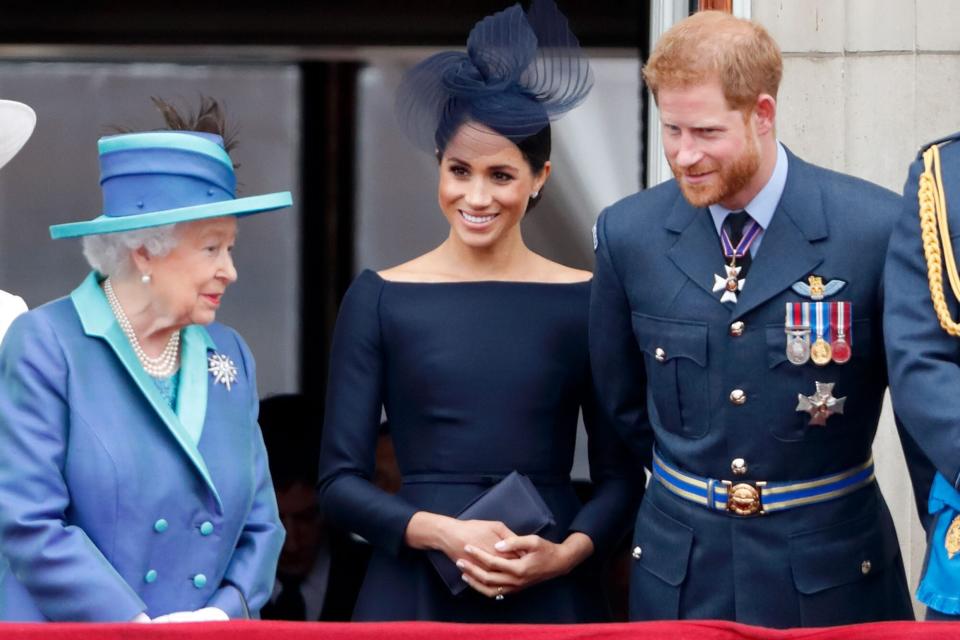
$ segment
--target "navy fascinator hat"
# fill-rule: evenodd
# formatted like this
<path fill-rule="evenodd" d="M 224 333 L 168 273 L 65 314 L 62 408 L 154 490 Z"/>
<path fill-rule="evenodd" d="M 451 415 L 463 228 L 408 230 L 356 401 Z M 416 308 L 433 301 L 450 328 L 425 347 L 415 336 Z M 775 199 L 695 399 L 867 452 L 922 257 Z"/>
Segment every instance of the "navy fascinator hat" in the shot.
<path fill-rule="evenodd" d="M 427 151 L 443 149 L 462 124 L 469 122 L 480 124 L 517 143 L 539 132 L 553 120 L 580 104 L 591 90 L 593 80 L 588 61 L 554 0 L 533 0 L 527 14 L 518 4 L 483 19 L 474 26 L 468 37 L 466 52 L 444 52 L 432 55 L 408 71 L 398 90 L 395 107 L 399 123 L 414 144 Z"/>

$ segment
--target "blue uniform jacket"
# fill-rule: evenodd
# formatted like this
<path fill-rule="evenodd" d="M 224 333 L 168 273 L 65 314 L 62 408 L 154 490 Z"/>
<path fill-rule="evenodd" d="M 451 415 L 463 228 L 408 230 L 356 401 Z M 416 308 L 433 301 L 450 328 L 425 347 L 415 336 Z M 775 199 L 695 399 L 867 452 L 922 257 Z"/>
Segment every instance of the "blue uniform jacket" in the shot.
<path fill-rule="evenodd" d="M 690 206 L 673 180 L 617 202 L 602 213 L 597 223 L 597 263 L 591 304 L 590 347 L 599 401 L 641 461 L 648 467 L 654 442 L 666 461 L 690 473 L 719 480 L 785 482 L 812 479 L 847 470 L 869 460 L 887 381 L 882 339 L 882 272 L 885 249 L 900 202 L 896 195 L 867 182 L 810 165 L 788 152 L 789 171 L 782 197 L 751 266 L 737 304 L 722 303 L 713 285 L 724 264 L 718 236 L 708 211 Z M 913 616 L 893 523 L 875 483 L 833 501 L 752 517 L 739 517 L 686 501 L 651 480 L 636 520 L 630 602 L 632 619 L 718 618 L 776 627 L 837 624 Z M 793 366 L 786 358 L 785 303 L 809 300 L 792 290 L 793 283 L 806 283 L 810 274 L 847 283 L 832 299 L 853 303 L 852 359 L 845 364 Z M 813 395 L 817 382 L 834 383 L 834 396 L 847 398 L 844 413 L 830 417 L 825 427 L 809 426 L 810 414 L 797 411 L 798 394 Z M 747 473 L 738 477 L 731 472 L 736 457 L 745 460 Z"/>
<path fill-rule="evenodd" d="M 922 155 L 911 165 L 904 190 L 901 215 L 891 237 L 885 273 L 885 336 L 890 375 L 891 397 L 897 414 L 939 473 L 931 494 L 929 512 L 939 518 L 932 529 L 925 573 L 917 597 L 937 611 L 955 615 L 960 613 L 960 557 L 949 558 L 943 542 L 946 530 L 960 511 L 960 391 L 960 338 L 950 336 L 941 328 L 932 304 L 921 237 L 918 197 L 919 178 L 924 168 Z M 953 245 L 960 248 L 956 233 L 960 233 L 960 146 L 955 140 L 960 136 L 955 133 L 940 150 L 944 190 Z M 945 296 L 953 319 L 960 317 L 960 312 L 944 267 L 942 273 Z"/>
<path fill-rule="evenodd" d="M 98 284 L 94 273 L 70 297 L 56 300 L 17 318 L 0 347 L 0 554 L 8 566 L 0 568 L 0 620 L 127 621 L 142 611 L 151 616 L 216 605 L 233 618 L 256 613 L 270 594 L 283 537 L 259 428 L 254 362 L 246 345 L 233 330 L 218 324 L 188 327 L 183 334 L 180 397 L 174 413 L 139 365 Z M 207 373 L 207 357 L 214 353 L 228 357 L 238 370 L 229 390 Z M 198 444 L 188 434 L 203 431 Z"/>

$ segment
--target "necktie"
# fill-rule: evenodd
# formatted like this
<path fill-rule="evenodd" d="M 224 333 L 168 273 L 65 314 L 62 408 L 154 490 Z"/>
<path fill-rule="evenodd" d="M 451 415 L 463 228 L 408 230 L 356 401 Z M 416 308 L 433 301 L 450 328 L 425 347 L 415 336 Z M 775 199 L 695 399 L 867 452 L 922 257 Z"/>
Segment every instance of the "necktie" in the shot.
<path fill-rule="evenodd" d="M 739 244 L 743 237 L 743 231 L 748 222 L 752 219 L 746 211 L 730 212 L 725 219 L 723 225 L 732 244 L 735 248 Z M 736 265 L 742 268 L 738 276 L 741 280 L 746 277 L 746 274 L 749 269 L 752 259 L 748 247 L 744 255 L 736 259 Z"/>
<path fill-rule="evenodd" d="M 264 606 L 260 616 L 264 619 L 277 620 L 289 620 L 304 621 L 306 617 L 305 602 L 300 589 L 303 578 L 298 576 L 277 575 L 283 590 L 275 601 Z"/>

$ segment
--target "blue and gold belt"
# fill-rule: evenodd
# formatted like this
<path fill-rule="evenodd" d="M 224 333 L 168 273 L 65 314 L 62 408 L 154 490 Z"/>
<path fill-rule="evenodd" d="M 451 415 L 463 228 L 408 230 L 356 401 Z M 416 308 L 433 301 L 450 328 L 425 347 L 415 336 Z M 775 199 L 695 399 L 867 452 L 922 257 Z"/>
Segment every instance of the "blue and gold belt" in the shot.
<path fill-rule="evenodd" d="M 757 515 L 824 502 L 844 496 L 873 482 L 875 478 L 872 457 L 859 466 L 834 474 L 809 480 L 788 482 L 740 481 L 720 480 L 702 477 L 682 471 L 668 463 L 654 449 L 653 460 L 653 476 L 668 490 L 678 496 L 712 510 L 722 511 L 741 516 Z"/>

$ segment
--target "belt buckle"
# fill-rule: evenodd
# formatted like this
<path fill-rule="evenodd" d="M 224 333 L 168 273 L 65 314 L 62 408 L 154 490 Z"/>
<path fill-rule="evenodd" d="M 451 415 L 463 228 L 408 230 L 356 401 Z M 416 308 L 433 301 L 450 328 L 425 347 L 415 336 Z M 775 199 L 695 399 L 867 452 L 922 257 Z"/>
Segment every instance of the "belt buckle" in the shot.
<path fill-rule="evenodd" d="M 754 483 L 742 482 L 735 484 L 727 480 L 721 481 L 726 488 L 727 499 L 726 504 L 726 511 L 739 516 L 763 515 L 762 490 L 767 482 L 759 481 Z"/>

